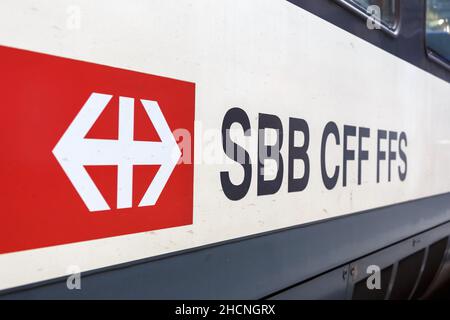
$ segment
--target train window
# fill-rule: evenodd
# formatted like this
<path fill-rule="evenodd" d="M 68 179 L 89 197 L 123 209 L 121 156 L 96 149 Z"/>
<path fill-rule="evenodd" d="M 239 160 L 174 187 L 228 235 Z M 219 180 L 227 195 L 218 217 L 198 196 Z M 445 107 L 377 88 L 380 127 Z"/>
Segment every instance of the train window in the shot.
<path fill-rule="evenodd" d="M 426 290 L 431 283 L 436 274 L 441 263 L 447 246 L 448 238 L 445 238 L 433 244 L 429 248 L 428 255 L 422 275 L 419 283 L 415 293 L 414 294 L 413 299 L 417 299 L 421 297 L 426 291 Z"/>
<path fill-rule="evenodd" d="M 414 287 L 417 279 L 420 273 L 421 268 L 425 251 L 424 249 L 401 260 L 398 265 L 396 276 L 390 297 L 388 298 L 392 300 L 408 299 L 410 294 Z"/>
<path fill-rule="evenodd" d="M 370 16 L 376 18 L 381 23 L 381 27 L 386 30 L 393 32 L 397 30 L 399 19 L 399 0 L 345 0 L 344 2 L 351 5 L 351 7 L 355 9 L 366 17 Z"/>
<path fill-rule="evenodd" d="M 427 0 L 426 21 L 426 45 L 429 52 L 432 56 L 448 63 L 450 62 L 450 0 Z"/>

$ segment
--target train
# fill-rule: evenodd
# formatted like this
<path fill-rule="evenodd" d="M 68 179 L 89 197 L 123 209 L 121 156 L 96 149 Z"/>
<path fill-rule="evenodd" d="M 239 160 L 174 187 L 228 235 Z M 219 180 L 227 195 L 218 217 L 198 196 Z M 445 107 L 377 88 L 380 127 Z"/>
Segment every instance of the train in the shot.
<path fill-rule="evenodd" d="M 1 98 L 0 155 L 0 299 L 97 299 L 402 300 L 431 298 L 450 285 L 450 1 L 444 0 L 82 0 L 4 0 L 0 2 L 0 88 Z"/>

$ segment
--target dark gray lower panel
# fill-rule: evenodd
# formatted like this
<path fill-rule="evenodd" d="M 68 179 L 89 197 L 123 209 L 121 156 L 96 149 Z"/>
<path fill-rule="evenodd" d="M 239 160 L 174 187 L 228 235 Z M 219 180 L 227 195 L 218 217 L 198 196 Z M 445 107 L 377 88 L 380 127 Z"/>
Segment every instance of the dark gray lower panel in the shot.
<path fill-rule="evenodd" d="M 270 300 L 344 300 L 346 297 L 346 287 L 349 270 L 347 265 L 336 269 L 300 285 L 295 286 L 267 298 Z"/>
<path fill-rule="evenodd" d="M 318 223 L 296 227 L 247 238 L 187 251 L 155 259 L 149 259 L 84 274 L 81 279 L 82 290 L 67 290 L 65 278 L 7 291 L 0 294 L 0 298 L 31 299 L 60 298 L 64 299 L 83 298 L 185 299 L 250 299 L 261 298 L 353 260 L 450 220 L 450 193 L 369 211 Z"/>

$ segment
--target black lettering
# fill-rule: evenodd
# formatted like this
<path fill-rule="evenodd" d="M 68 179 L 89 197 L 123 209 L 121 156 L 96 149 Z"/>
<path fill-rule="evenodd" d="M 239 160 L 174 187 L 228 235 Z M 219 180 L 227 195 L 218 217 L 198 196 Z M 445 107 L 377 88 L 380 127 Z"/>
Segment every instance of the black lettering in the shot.
<path fill-rule="evenodd" d="M 367 160 L 368 160 L 368 151 L 362 149 L 362 139 L 365 138 L 369 138 L 370 136 L 370 129 L 368 128 L 363 127 L 359 127 L 358 142 L 358 185 L 361 185 L 362 181 L 362 161 Z"/>
<path fill-rule="evenodd" d="M 356 127 L 354 126 L 344 125 L 343 145 L 343 186 L 345 187 L 347 184 L 347 161 L 354 160 L 355 160 L 355 153 L 353 150 L 349 150 L 347 146 L 348 144 L 348 137 L 351 136 L 356 136 Z"/>
<path fill-rule="evenodd" d="M 391 131 L 389 131 L 388 146 L 388 181 L 391 181 L 391 162 L 392 160 L 396 160 L 396 152 L 394 151 L 392 151 L 392 141 L 397 141 L 397 132 Z"/>
<path fill-rule="evenodd" d="M 337 165 L 332 176 L 328 176 L 326 169 L 326 147 L 327 139 L 330 134 L 334 136 L 337 145 L 340 145 L 340 137 L 339 132 L 337 126 L 335 122 L 329 121 L 325 127 L 323 132 L 321 146 L 321 169 L 322 179 L 325 186 L 328 190 L 332 189 L 336 186 L 339 174 L 340 167 Z"/>
<path fill-rule="evenodd" d="M 283 130 L 281 121 L 277 116 L 268 114 L 259 114 L 258 133 L 258 178 L 257 195 L 267 195 L 276 193 L 281 187 L 283 175 L 283 159 L 280 152 L 283 141 Z M 277 166 L 277 172 L 276 177 L 272 180 L 264 180 L 264 160 L 271 159 L 275 161 Z M 269 128 L 275 129 L 277 136 L 277 140 L 275 144 L 270 146 L 266 145 L 265 136 L 265 130 Z"/>
<path fill-rule="evenodd" d="M 382 160 L 386 160 L 386 153 L 380 149 L 381 143 L 380 143 L 382 139 L 386 139 L 387 135 L 387 134 L 386 130 L 378 130 L 377 133 L 377 183 L 381 182 L 380 181 L 380 161 Z"/>
<path fill-rule="evenodd" d="M 296 192 L 304 190 L 308 184 L 310 172 L 310 164 L 309 157 L 307 153 L 309 146 L 309 128 L 307 123 L 305 120 L 296 118 L 289 118 L 289 139 L 288 180 L 288 192 Z M 301 159 L 304 164 L 304 172 L 303 177 L 299 178 L 294 178 L 294 159 Z M 304 142 L 301 147 L 297 147 L 294 143 L 295 131 L 302 132 L 304 137 Z"/>
<path fill-rule="evenodd" d="M 231 140 L 230 133 L 229 131 L 233 123 L 238 123 L 242 126 L 245 136 L 250 136 L 250 121 L 245 111 L 239 108 L 232 108 L 225 114 L 222 125 L 222 142 L 225 153 L 229 158 L 241 164 L 244 171 L 244 177 L 242 183 L 238 185 L 236 185 L 231 182 L 229 172 L 220 172 L 221 184 L 225 195 L 231 200 L 237 201 L 243 198 L 247 193 L 251 184 L 252 171 L 250 157 L 247 151 Z M 243 161 L 238 161 L 238 154 L 244 154 Z M 228 147 L 226 146 L 232 146 L 232 148 Z"/>
<path fill-rule="evenodd" d="M 405 153 L 403 149 L 402 148 L 402 140 L 405 148 L 407 147 L 407 137 L 405 132 L 401 132 L 399 138 L 399 156 L 402 161 L 403 161 L 404 165 L 404 170 L 402 171 L 400 166 L 398 166 L 398 171 L 400 180 L 403 181 L 406 179 L 407 171 L 407 158 Z"/>

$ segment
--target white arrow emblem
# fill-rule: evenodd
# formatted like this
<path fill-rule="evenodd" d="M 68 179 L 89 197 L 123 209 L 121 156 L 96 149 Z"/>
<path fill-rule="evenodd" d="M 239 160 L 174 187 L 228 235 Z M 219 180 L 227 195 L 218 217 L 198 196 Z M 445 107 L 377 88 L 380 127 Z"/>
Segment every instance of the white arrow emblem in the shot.
<path fill-rule="evenodd" d="M 53 153 L 84 202 L 90 211 L 98 211 L 111 209 L 83 166 L 87 165 L 118 165 L 117 196 L 117 208 L 132 208 L 133 165 L 160 165 L 159 170 L 139 203 L 139 207 L 155 205 L 181 155 L 180 150 L 157 102 L 140 99 L 161 140 L 160 142 L 140 141 L 133 141 L 134 123 L 134 98 L 124 97 L 119 97 L 119 131 L 118 140 L 96 139 L 89 139 L 85 137 L 113 96 L 93 92 L 54 148 Z"/>

